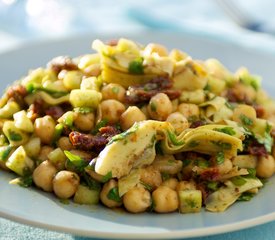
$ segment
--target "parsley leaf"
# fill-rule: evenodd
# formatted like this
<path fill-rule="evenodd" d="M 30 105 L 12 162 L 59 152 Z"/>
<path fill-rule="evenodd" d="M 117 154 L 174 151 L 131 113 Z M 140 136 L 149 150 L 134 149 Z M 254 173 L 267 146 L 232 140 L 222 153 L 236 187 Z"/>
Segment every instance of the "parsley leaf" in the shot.
<path fill-rule="evenodd" d="M 219 165 L 223 163 L 224 163 L 225 157 L 224 158 L 224 153 L 222 152 L 218 152 L 216 158 L 217 164 Z"/>
<path fill-rule="evenodd" d="M 85 114 L 93 112 L 93 109 L 89 107 L 76 107 L 78 108 L 74 108 L 73 111 L 78 113 Z"/>
<path fill-rule="evenodd" d="M 240 114 L 239 118 L 241 121 L 243 125 L 248 126 L 252 126 L 253 124 L 253 120 L 245 115 L 244 114 Z"/>
<path fill-rule="evenodd" d="M 79 156 L 72 153 L 66 150 L 65 149 L 64 153 L 68 159 L 69 160 L 69 164 L 70 164 L 76 168 L 76 170 L 81 171 L 85 170 L 84 169 L 88 164 L 84 159 Z"/>
<path fill-rule="evenodd" d="M 108 123 L 108 120 L 107 119 L 103 119 L 98 123 L 97 123 L 93 131 L 92 130 L 92 134 L 94 134 L 98 133 L 98 132 L 101 127 L 105 127 Z"/>
<path fill-rule="evenodd" d="M 247 192 L 242 193 L 241 196 L 236 200 L 239 201 L 250 201 L 255 195 L 255 194 Z"/>
<path fill-rule="evenodd" d="M 9 139 L 13 141 L 21 141 L 23 139 L 21 135 L 18 133 L 17 133 L 14 131 L 10 129 L 8 131 Z"/>
<path fill-rule="evenodd" d="M 133 61 L 129 63 L 128 70 L 129 73 L 138 74 L 143 74 L 144 72 L 143 62 L 143 58 L 138 58 Z"/>
<path fill-rule="evenodd" d="M 230 179 L 232 183 L 236 186 L 241 186 L 245 184 L 246 182 L 245 178 L 239 176 L 235 176 L 237 177 L 234 177 Z"/>
<path fill-rule="evenodd" d="M 121 199 L 119 195 L 118 188 L 119 187 L 115 187 L 111 189 L 110 190 L 107 195 L 107 198 L 114 201 L 119 202 L 121 202 Z"/>
<path fill-rule="evenodd" d="M 8 145 L 9 146 L 1 146 L 0 149 L 0 161 L 6 161 L 12 149 L 12 147 Z"/>
<path fill-rule="evenodd" d="M 102 180 L 103 184 L 104 183 L 108 181 L 112 178 L 112 171 L 108 172 L 105 176 L 103 176 L 101 180 Z"/>
<path fill-rule="evenodd" d="M 227 134 L 231 136 L 236 134 L 235 130 L 231 127 L 226 127 L 222 128 L 215 128 L 212 130 L 220 132 Z"/>
<path fill-rule="evenodd" d="M 168 136 L 170 141 L 171 141 L 173 145 L 178 146 L 185 144 L 184 143 L 184 141 L 178 141 L 175 134 L 169 131 L 167 131 Z"/>

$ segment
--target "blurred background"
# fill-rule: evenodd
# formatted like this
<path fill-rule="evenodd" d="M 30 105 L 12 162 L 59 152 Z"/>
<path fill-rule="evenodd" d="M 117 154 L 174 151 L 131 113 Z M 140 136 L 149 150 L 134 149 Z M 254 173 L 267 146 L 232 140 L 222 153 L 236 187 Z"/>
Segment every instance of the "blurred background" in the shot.
<path fill-rule="evenodd" d="M 271 0 L 192 0 L 139 0 L 129 0 L 125 1 L 121 0 L 80 0 L 76 1 L 70 0 L 0 0 L 0 50 L 4 50 L 27 41 L 31 41 L 39 39 L 64 37 L 74 35 L 88 33 L 95 33 L 100 34 L 116 32 L 123 33 L 137 33 L 149 30 L 182 32 L 217 38 L 227 41 L 236 42 L 240 44 L 254 46 L 267 49 L 274 47 L 275 29 L 275 2 Z M 263 47 L 258 45 L 253 39 L 261 39 Z M 264 31 L 274 33 L 273 37 L 267 34 L 258 33 Z"/>

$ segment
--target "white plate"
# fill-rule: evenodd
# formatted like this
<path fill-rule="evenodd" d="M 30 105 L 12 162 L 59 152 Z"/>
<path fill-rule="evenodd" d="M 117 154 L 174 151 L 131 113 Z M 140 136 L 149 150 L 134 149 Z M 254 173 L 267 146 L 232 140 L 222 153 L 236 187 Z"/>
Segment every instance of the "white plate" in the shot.
<path fill-rule="evenodd" d="M 275 204 L 270 200 L 275 199 L 274 178 L 268 182 L 265 188 L 261 190 L 259 194 L 249 202 L 239 202 L 223 213 L 211 213 L 203 211 L 197 214 L 180 214 L 176 213 L 170 214 L 141 214 L 133 215 L 114 211 L 98 206 L 93 207 L 76 205 L 72 203 L 68 205 L 63 204 L 50 194 L 30 188 L 26 189 L 16 186 L 7 184 L 14 176 L 8 173 L 1 172 L 0 177 L 1 188 L 0 193 L 0 216 L 23 223 L 58 231 L 62 231 L 84 236 L 126 239 L 133 238 L 183 238 L 209 235 L 237 230 L 261 224 L 275 219 Z M 182 49 L 195 58 L 204 59 L 211 57 L 216 57 L 232 70 L 243 65 L 247 66 L 251 71 L 264 77 L 264 85 L 270 92 L 275 91 L 275 85 L 271 82 L 275 75 L 274 65 L 275 57 L 250 49 L 246 49 L 224 43 L 216 42 L 212 40 L 176 34 L 143 33 L 145 34 L 127 36 L 123 35 L 101 37 L 101 39 L 108 39 L 122 36 L 131 38 L 143 43 L 154 42 L 162 43 L 171 48 L 176 47 Z M 67 55 L 76 56 L 90 52 L 90 45 L 92 40 L 101 36 L 82 36 L 80 37 L 56 41 L 31 44 L 0 55 L 1 91 L 10 83 L 27 73 L 28 69 L 43 66 L 52 58 L 58 55 Z"/>

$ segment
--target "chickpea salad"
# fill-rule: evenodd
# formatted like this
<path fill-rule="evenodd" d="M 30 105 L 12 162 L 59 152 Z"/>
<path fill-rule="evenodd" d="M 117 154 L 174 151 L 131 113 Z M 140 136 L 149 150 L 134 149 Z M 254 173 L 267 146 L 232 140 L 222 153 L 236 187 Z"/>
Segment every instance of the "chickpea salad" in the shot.
<path fill-rule="evenodd" d="M 174 212 L 187 213 L 196 213 L 203 209 L 212 212 L 222 212 L 237 201 L 248 201 L 260 194 L 265 182 L 273 175 L 275 168 L 275 149 L 273 145 L 275 114 L 275 103 L 261 87 L 261 79 L 243 67 L 232 73 L 216 59 L 197 60 L 178 49 L 168 51 L 163 45 L 151 43 L 145 46 L 130 40 L 121 38 L 106 43 L 96 39 L 91 45 L 95 52 L 73 58 L 66 56 L 60 56 L 51 60 L 46 67 L 34 69 L 6 89 L 0 100 L 0 168 L 14 173 L 18 176 L 9 183 L 27 187 L 34 186 L 46 192 L 51 192 L 63 201 L 71 200 L 79 204 L 101 204 L 109 208 L 123 208 L 131 213 L 153 212 L 162 213 Z"/>

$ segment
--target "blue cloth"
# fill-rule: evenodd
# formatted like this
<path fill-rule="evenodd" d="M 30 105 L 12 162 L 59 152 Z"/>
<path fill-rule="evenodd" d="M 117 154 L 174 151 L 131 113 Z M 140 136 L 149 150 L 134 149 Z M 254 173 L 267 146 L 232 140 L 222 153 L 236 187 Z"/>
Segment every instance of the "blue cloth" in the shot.
<path fill-rule="evenodd" d="M 113 0 L 81 0 L 77 2 L 70 0 L 58 0 L 38 1 L 30 0 L 14 1 L 2 0 L 0 4 L 0 52 L 30 40 L 72 35 L 87 32 L 101 33 L 124 32 L 136 33 L 148 28 L 163 30 L 171 30 L 185 32 L 217 39 L 235 44 L 249 46 L 262 51 L 275 52 L 275 36 L 250 32 L 242 29 L 232 23 L 213 1 L 209 0 L 201 1 L 173 0 L 169 1 L 165 0 L 129 1 L 117 0 L 115 5 Z M 63 233 L 58 233 L 20 224 L 0 218 L 0 240 L 37 240 L 48 239 L 85 240 L 90 238 L 81 237 Z M 194 240 L 216 240 L 221 239 L 226 240 L 241 239 L 257 240 L 261 239 L 268 240 L 275 240 L 275 222 L 240 231 L 198 238 Z M 275 4 L 273 0 L 243 0 L 238 2 L 250 15 L 263 22 L 275 23 L 275 17 L 274 12 Z"/>

